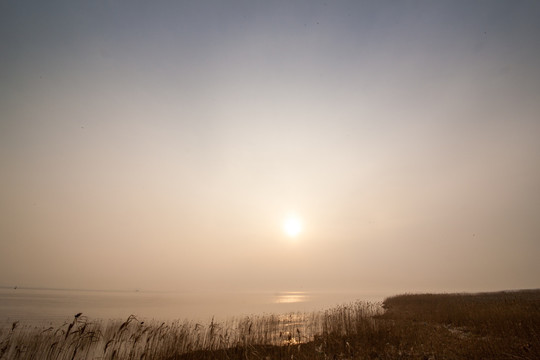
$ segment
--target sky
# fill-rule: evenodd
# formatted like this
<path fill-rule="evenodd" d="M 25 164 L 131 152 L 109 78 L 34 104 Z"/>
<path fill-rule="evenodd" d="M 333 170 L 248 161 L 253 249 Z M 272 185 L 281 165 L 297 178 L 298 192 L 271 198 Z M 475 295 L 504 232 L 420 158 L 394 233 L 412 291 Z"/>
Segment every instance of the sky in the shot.
<path fill-rule="evenodd" d="M 193 290 L 336 290 L 408 292 L 423 291 L 476 291 L 540 287 L 540 21 L 540 1 L 55 1 L 0 1 L 0 286 L 95 289 L 182 291 Z M 301 233 L 291 238 L 282 228 L 292 213 L 301 223 Z"/>

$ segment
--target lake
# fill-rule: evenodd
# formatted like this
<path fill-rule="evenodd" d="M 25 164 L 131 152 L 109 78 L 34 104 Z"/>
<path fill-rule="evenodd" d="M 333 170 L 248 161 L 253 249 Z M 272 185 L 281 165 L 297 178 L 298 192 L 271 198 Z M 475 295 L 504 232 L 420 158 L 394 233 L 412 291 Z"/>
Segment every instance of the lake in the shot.
<path fill-rule="evenodd" d="M 213 316 L 217 320 L 253 314 L 260 315 L 267 313 L 279 314 L 293 312 L 304 312 L 323 309 L 357 300 L 376 302 L 381 301 L 390 294 L 359 292 L 285 291 L 249 292 L 191 292 L 99 291 L 0 288 L 0 325 L 9 326 L 15 321 L 30 325 L 56 325 L 72 319 L 75 314 L 81 312 L 91 320 L 108 320 L 125 319 L 132 314 L 141 320 L 171 321 L 176 320 L 210 321 Z"/>

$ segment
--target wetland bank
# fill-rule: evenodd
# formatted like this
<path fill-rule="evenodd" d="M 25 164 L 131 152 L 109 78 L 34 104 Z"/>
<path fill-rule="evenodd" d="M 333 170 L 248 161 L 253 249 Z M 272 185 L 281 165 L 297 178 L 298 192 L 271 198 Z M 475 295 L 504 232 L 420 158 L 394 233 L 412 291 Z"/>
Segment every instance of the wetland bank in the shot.
<path fill-rule="evenodd" d="M 469 294 L 410 294 L 387 297 L 382 304 L 359 301 L 332 307 L 325 310 L 277 315 L 271 314 L 254 315 L 201 324 L 193 321 L 151 322 L 142 321 L 131 315 L 124 321 L 103 323 L 95 322 L 78 312 L 69 322 L 57 327 L 42 328 L 20 325 L 15 321 L 10 328 L 3 329 L 1 334 L 0 358 L 11 359 L 211 359 L 489 359 L 540 359 L 540 289 L 500 292 Z"/>

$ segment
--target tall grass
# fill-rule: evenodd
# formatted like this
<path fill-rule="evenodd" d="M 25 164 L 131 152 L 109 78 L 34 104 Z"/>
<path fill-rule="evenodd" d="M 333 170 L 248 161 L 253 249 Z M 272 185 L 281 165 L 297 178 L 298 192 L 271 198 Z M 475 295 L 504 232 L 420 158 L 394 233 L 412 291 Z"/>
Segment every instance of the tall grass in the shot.
<path fill-rule="evenodd" d="M 509 359 L 540 359 L 540 290 L 529 291 L 476 294 L 435 294 L 401 295 L 388 298 L 381 304 L 358 302 L 339 306 L 323 311 L 277 315 L 264 315 L 235 318 L 222 322 L 210 321 L 207 325 L 183 320 L 165 323 L 145 322 L 131 316 L 122 322 L 93 322 L 80 313 L 60 327 L 43 329 L 15 324 L 0 331 L 0 359 L 262 359 Z"/>
<path fill-rule="evenodd" d="M 4 329 L 0 335 L 0 359 L 157 359 L 161 359 L 198 352 L 213 352 L 226 349 L 248 348 L 261 345 L 276 346 L 292 345 L 313 341 L 316 336 L 324 332 L 340 334 L 347 334 L 351 332 L 360 318 L 365 319 L 381 310 L 380 306 L 367 303 L 356 303 L 325 311 L 276 315 L 272 314 L 231 319 L 221 323 L 212 321 L 206 325 L 189 321 L 162 323 L 139 321 L 133 314 L 123 322 L 102 323 L 89 321 L 83 314 L 76 314 L 72 320 L 57 328 L 38 329 L 30 326 L 19 326 L 15 322 L 11 329 Z"/>

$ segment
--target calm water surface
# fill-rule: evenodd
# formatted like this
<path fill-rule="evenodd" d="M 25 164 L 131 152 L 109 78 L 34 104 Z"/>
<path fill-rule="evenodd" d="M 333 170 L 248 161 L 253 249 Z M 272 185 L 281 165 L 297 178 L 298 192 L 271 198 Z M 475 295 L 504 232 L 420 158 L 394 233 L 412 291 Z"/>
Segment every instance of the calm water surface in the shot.
<path fill-rule="evenodd" d="M 336 305 L 358 300 L 377 302 L 390 294 L 363 293 L 286 291 L 282 292 L 221 292 L 217 293 L 207 292 L 134 292 L 55 290 L 47 290 L 0 288 L 0 325 L 6 326 L 17 320 L 24 324 L 55 325 L 71 319 L 75 313 L 82 312 L 90 319 L 101 320 L 126 319 L 132 313 L 140 319 L 166 321 L 179 320 L 209 321 L 213 316 L 220 321 L 230 317 L 255 314 L 272 313 L 276 314 L 301 311 L 321 310 Z"/>

